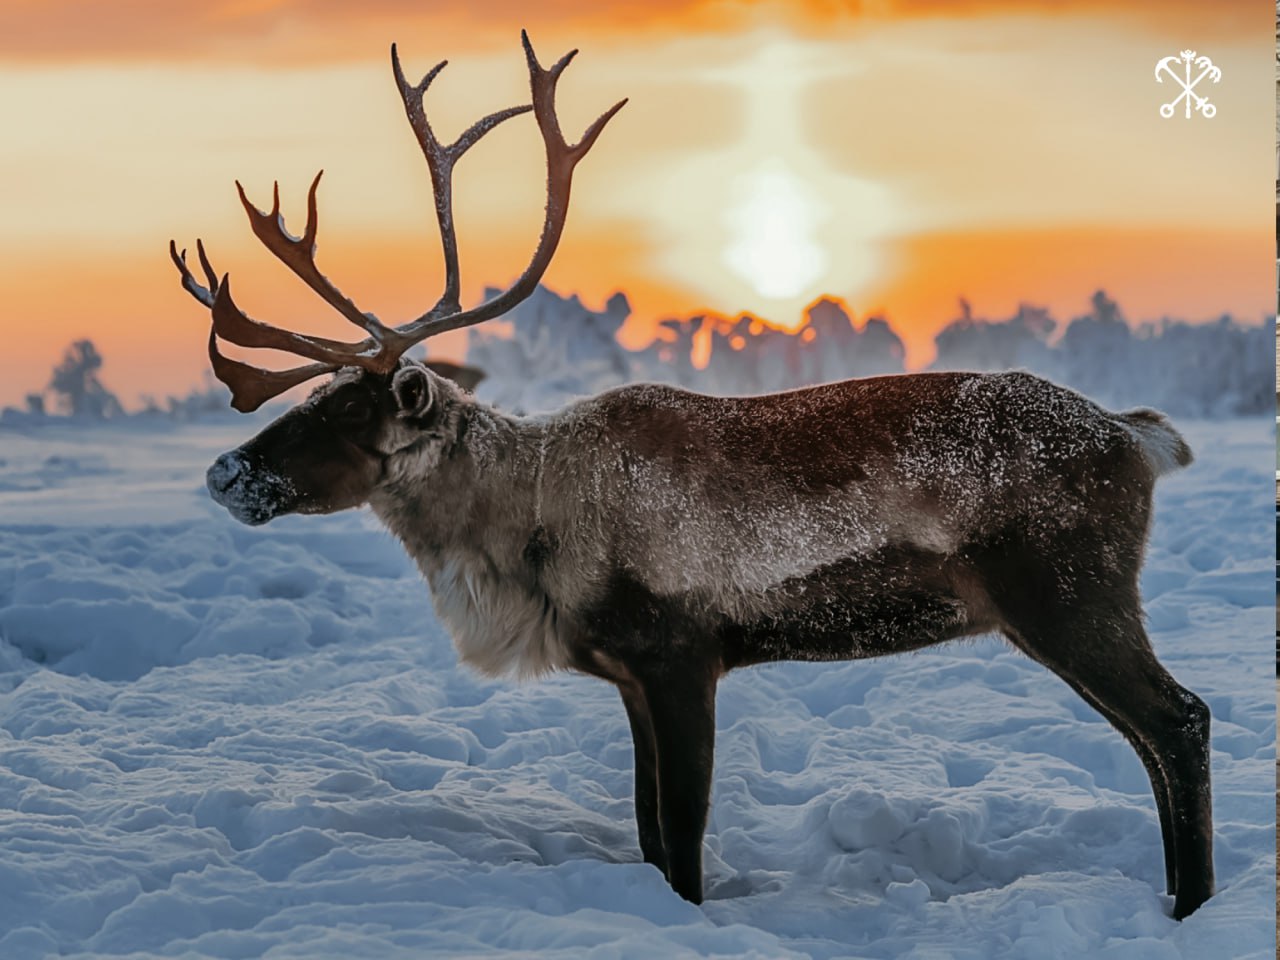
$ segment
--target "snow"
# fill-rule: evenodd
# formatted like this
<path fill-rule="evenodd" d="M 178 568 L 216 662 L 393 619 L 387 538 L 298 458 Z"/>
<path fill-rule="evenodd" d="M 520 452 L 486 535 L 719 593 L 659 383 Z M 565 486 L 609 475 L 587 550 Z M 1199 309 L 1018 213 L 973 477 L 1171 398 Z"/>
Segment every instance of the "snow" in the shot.
<path fill-rule="evenodd" d="M 1177 423 L 1197 453 L 1196 464 L 1158 484 L 1155 528 L 1143 583 L 1153 640 L 1164 663 L 1211 706 L 1218 894 L 1183 924 L 1170 919 L 1154 803 L 1139 760 L 1117 734 L 1062 683 L 994 638 L 858 664 L 767 666 L 732 673 L 720 686 L 713 807 L 705 846 L 708 900 L 699 908 L 679 899 L 640 857 L 633 824 L 631 746 L 619 698 L 602 682 L 563 674 L 526 687 L 484 680 L 463 667 L 432 615 L 426 590 L 399 546 L 364 513 L 286 518 L 252 530 L 233 521 L 203 491 L 203 469 L 255 429 L 255 417 L 225 423 L 0 429 L 0 957 L 450 957 L 479 955 L 935 958 L 1270 958 L 1274 952 L 1273 468 L 1271 419 Z"/>

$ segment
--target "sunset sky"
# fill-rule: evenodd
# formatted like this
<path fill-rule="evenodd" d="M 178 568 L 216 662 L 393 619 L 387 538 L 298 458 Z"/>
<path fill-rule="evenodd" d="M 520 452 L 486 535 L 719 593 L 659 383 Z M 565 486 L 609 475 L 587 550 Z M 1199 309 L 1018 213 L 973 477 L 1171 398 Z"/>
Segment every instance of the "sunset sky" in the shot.
<path fill-rule="evenodd" d="M 795 324 L 818 295 L 842 297 L 858 319 L 883 312 L 921 364 L 963 295 L 979 316 L 1007 317 L 1021 300 L 1047 306 L 1062 320 L 1086 310 L 1091 292 L 1103 286 L 1132 318 L 1236 316 L 1254 322 L 1273 310 L 1273 11 L 1269 3 L 944 1 L 757 3 L 610 0 L 473 3 L 412 0 L 234 0 L 197 4 L 7 0 L 0 7 L 0 307 L 0 406 L 42 387 L 67 342 L 88 335 L 107 358 L 104 379 L 129 405 L 142 393 L 184 393 L 204 372 L 208 315 L 180 289 L 165 248 L 203 238 L 217 269 L 233 274 L 239 306 L 257 318 L 337 337 L 355 334 L 254 240 L 232 185 L 237 177 L 262 207 L 278 177 L 289 227 L 301 233 L 306 186 L 321 167 L 319 265 L 351 298 L 389 323 L 410 319 L 434 303 L 442 282 L 429 181 L 391 78 L 387 48 L 396 40 L 411 80 L 448 58 L 426 101 L 438 133 L 450 139 L 476 118 L 529 97 L 518 31 L 526 26 L 544 64 L 578 46 L 582 50 L 560 84 L 561 121 L 571 139 L 616 99 L 631 98 L 578 170 L 566 234 L 545 282 L 596 307 L 621 288 L 635 309 L 625 340 L 644 344 L 657 318 L 709 310 Z M 507 122 L 462 160 L 454 176 L 465 302 L 519 274 L 536 242 L 544 199 L 540 140 L 529 116 Z M 1211 57 L 1223 79 L 1196 87 L 1218 107 L 1215 118 L 1158 115 L 1180 88 L 1153 80 L 1156 61 L 1189 48 Z M 457 337 L 431 349 L 457 357 L 465 347 Z"/>

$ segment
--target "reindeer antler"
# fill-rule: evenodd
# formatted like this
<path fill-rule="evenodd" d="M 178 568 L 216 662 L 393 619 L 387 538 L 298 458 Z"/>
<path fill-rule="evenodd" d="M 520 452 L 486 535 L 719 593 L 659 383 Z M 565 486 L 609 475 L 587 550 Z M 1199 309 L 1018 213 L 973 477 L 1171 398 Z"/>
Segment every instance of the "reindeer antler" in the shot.
<path fill-rule="evenodd" d="M 186 254 L 170 241 L 170 254 L 181 275 L 183 288 L 212 312 L 209 355 L 216 376 L 232 389 L 232 407 L 247 412 L 307 379 L 351 365 L 382 373 L 390 372 L 407 349 L 433 335 L 483 322 L 509 311 L 532 293 L 549 265 L 564 228 L 574 167 L 593 145 L 606 123 L 627 101 L 620 101 L 594 121 L 577 144 L 570 145 L 563 139 L 555 109 L 555 83 L 578 51 L 567 53 L 549 69 L 542 68 L 524 31 L 520 33 L 529 69 L 532 103 L 494 112 L 473 124 L 451 145 L 440 144 L 425 115 L 422 97 L 448 61 L 439 62 L 416 86 L 406 81 L 394 43 L 391 49 L 393 71 L 409 122 L 423 151 L 431 177 L 445 264 L 446 287 L 434 306 L 414 320 L 395 327 L 387 326 L 352 302 L 315 266 L 318 219 L 316 193 L 322 170 L 309 188 L 307 223 L 301 238 L 288 233 L 281 215 L 278 182 L 273 189 L 273 206 L 269 214 L 254 207 L 237 180 L 236 186 L 255 235 L 277 257 L 338 312 L 369 335 L 362 341 L 349 343 L 297 333 L 254 320 L 241 311 L 232 298 L 227 274 L 219 280 L 198 240 L 197 253 L 209 286 L 200 285 L 186 264 Z M 547 167 L 547 205 L 539 243 L 526 269 L 508 289 L 469 311 L 461 310 L 459 265 L 452 213 L 452 171 L 459 158 L 484 135 L 506 119 L 532 110 L 545 144 Z M 316 362 L 284 371 L 271 371 L 227 358 L 217 350 L 219 337 L 240 346 L 279 349 Z"/>

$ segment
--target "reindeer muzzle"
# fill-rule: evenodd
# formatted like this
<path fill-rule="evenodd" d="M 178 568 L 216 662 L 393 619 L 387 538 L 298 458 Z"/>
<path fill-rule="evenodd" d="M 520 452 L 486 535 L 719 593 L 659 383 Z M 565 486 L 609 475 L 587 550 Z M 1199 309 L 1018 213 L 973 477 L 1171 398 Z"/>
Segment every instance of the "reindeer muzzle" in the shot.
<path fill-rule="evenodd" d="M 260 525 L 290 510 L 295 497 L 292 485 L 285 479 L 256 465 L 237 449 L 221 455 L 206 472 L 206 484 L 213 500 L 228 510 L 237 520 L 248 525 Z"/>

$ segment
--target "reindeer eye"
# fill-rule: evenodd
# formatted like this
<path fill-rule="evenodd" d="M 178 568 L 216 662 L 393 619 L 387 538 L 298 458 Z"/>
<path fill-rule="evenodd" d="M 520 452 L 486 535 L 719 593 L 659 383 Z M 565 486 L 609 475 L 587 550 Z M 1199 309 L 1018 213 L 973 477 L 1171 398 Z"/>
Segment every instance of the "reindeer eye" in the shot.
<path fill-rule="evenodd" d="M 371 408 L 367 400 L 361 397 L 354 397 L 340 402 L 337 409 L 337 418 L 344 422 L 354 424 L 364 423 L 369 420 L 372 414 Z"/>

